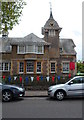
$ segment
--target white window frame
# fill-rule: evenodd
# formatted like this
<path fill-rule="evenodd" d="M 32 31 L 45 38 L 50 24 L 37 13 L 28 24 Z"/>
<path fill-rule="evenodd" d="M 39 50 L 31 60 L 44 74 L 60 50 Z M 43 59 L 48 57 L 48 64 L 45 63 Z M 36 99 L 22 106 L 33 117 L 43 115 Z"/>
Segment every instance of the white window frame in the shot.
<path fill-rule="evenodd" d="M 25 53 L 35 53 L 35 45 L 28 45 L 26 46 L 26 50 L 25 50 L 26 52 Z M 33 51 L 30 52 L 30 51 L 26 51 L 26 50 L 28 50 L 28 48 L 29 46 L 33 46 Z"/>
<path fill-rule="evenodd" d="M 36 48 L 37 55 L 38 54 L 44 54 L 44 46 L 42 45 L 38 45 Z M 38 47 L 42 47 L 42 52 L 38 52 Z"/>
<path fill-rule="evenodd" d="M 17 49 L 17 53 L 20 54 L 24 54 L 25 53 L 25 46 L 22 45 L 19 45 Z M 23 46 L 24 48 L 24 52 L 20 52 L 19 49 L 21 46 Z"/>
<path fill-rule="evenodd" d="M 24 72 L 24 62 L 19 62 L 19 74 L 23 74 Z M 23 63 L 23 72 L 20 72 L 20 63 Z"/>
<path fill-rule="evenodd" d="M 55 30 L 51 29 L 53 30 L 49 30 L 49 36 L 51 36 L 52 37 L 56 35 Z"/>
<path fill-rule="evenodd" d="M 63 61 L 62 64 L 62 72 L 65 73 L 69 73 L 70 71 L 70 67 L 68 65 L 69 68 L 68 71 L 63 71 L 63 64 L 68 64 L 69 65 L 70 62 L 68 61 Z"/>
<path fill-rule="evenodd" d="M 10 62 L 6 62 L 1 62 L 1 67 L 3 63 L 3 66 L 1 70 L 0 71 L 5 72 L 9 72 L 10 70 Z M 9 69 L 5 70 L 5 64 L 7 63 L 8 64 L 8 68 Z"/>
<path fill-rule="evenodd" d="M 36 71 L 37 73 L 42 73 L 42 64 L 39 60 L 36 64 Z M 40 63 L 41 63 L 41 67 L 40 65 L 41 68 L 41 71 L 39 72 L 37 70 L 37 64 Z"/>
<path fill-rule="evenodd" d="M 33 74 L 34 72 L 34 61 L 27 61 L 26 64 L 26 73 L 28 73 Z M 33 72 L 28 72 L 27 69 L 27 63 L 29 62 L 33 62 Z"/>

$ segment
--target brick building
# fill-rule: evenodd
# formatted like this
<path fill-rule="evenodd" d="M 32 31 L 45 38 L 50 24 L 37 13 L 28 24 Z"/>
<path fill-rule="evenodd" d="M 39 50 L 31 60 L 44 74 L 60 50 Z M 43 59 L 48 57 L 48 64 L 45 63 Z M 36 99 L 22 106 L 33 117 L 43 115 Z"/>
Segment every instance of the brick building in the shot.
<path fill-rule="evenodd" d="M 63 28 L 60 28 L 58 24 L 54 19 L 52 13 L 52 11 L 50 11 L 50 16 L 49 18 L 42 29 L 42 34 L 45 36 L 42 38 L 40 38 L 36 36 L 36 35 L 32 33 L 22 38 L 10 38 L 3 34 L 2 37 L 1 39 L 0 37 L 0 51 L 2 55 L 2 59 L 0 63 L 0 70 L 2 71 L 3 75 L 33 75 L 31 76 L 39 75 L 52 76 L 53 74 L 65 76 L 70 73 L 70 74 L 75 75 L 76 73 L 76 56 L 75 45 L 72 39 L 65 39 L 59 38 L 59 35 L 62 29 Z"/>

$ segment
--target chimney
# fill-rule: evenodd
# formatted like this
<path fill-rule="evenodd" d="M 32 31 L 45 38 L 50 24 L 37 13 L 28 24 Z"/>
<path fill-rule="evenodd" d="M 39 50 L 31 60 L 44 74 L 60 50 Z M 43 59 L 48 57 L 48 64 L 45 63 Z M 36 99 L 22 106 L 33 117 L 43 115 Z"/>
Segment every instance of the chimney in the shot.
<path fill-rule="evenodd" d="M 8 37 L 8 31 L 4 31 L 3 29 L 2 33 L 2 37 L 3 39 L 7 39 Z"/>

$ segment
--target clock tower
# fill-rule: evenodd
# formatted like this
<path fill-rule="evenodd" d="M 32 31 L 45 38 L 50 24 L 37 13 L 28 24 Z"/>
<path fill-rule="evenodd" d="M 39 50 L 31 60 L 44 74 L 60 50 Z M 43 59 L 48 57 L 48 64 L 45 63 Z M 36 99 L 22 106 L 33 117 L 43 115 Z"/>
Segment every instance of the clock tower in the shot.
<path fill-rule="evenodd" d="M 49 53 L 50 59 L 54 59 L 59 58 L 60 55 L 59 50 L 59 35 L 62 28 L 60 28 L 58 24 L 54 19 L 52 13 L 52 9 L 50 9 L 50 17 L 49 18 L 42 29 L 42 35 L 44 35 L 44 40 L 47 42 L 51 43 L 49 50 Z"/>

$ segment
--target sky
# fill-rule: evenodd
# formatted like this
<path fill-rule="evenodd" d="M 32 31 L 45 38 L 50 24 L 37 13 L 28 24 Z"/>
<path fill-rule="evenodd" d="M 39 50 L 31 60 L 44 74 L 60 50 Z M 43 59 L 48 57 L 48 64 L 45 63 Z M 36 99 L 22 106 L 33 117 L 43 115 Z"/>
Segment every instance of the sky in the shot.
<path fill-rule="evenodd" d="M 52 10 L 53 16 L 54 18 L 62 29 L 60 34 L 60 38 L 68 38 L 73 39 L 74 42 L 76 46 L 75 51 L 76 49 L 77 55 L 77 60 L 82 60 L 82 4 L 83 0 L 25 0 L 27 4 L 24 8 L 23 11 L 23 17 L 22 15 L 21 20 L 19 24 L 19 25 L 14 26 L 13 30 L 11 31 L 9 31 L 9 37 L 23 37 L 31 33 L 33 33 L 39 37 L 41 37 L 42 39 L 43 35 L 41 33 L 41 28 L 44 26 L 50 15 L 50 6 L 49 2 L 51 2 L 52 6 Z"/>

